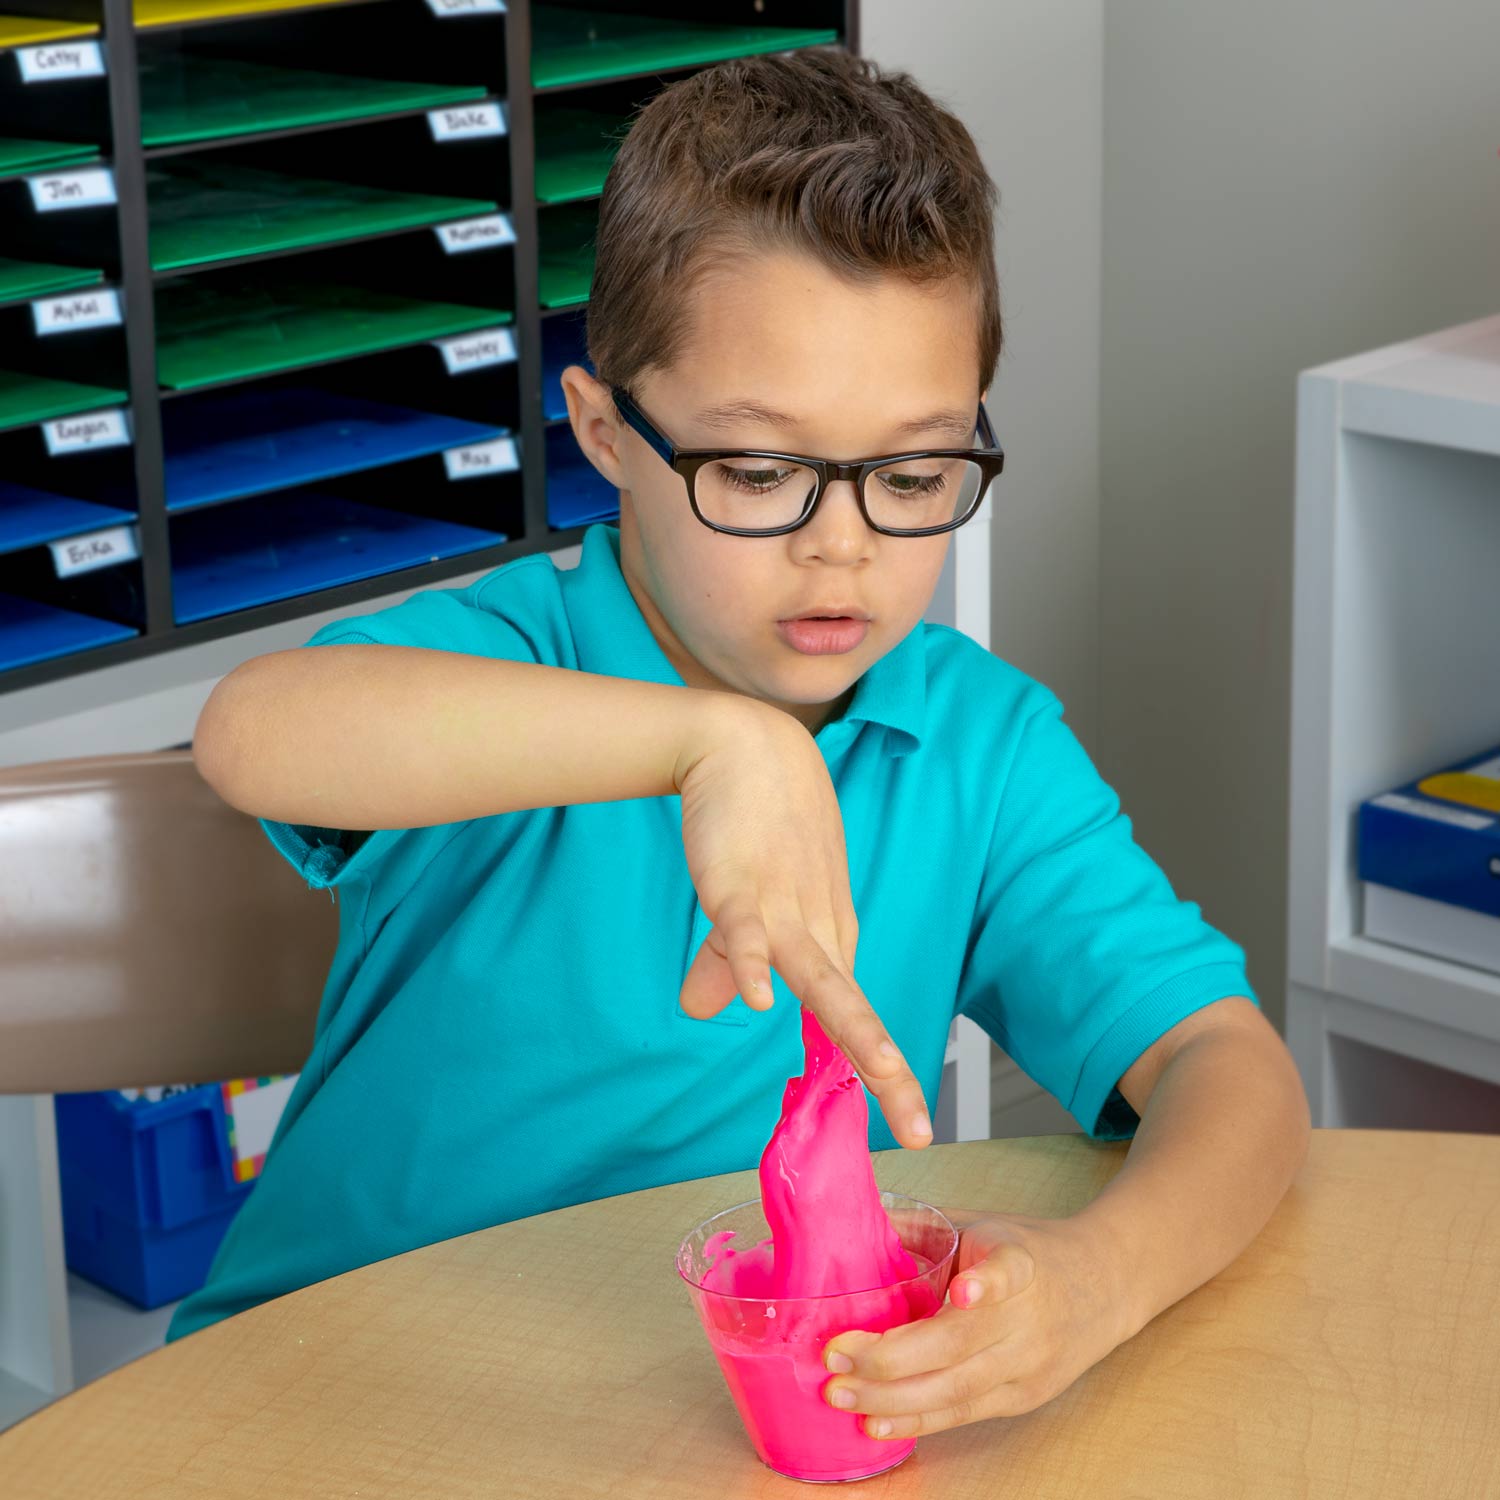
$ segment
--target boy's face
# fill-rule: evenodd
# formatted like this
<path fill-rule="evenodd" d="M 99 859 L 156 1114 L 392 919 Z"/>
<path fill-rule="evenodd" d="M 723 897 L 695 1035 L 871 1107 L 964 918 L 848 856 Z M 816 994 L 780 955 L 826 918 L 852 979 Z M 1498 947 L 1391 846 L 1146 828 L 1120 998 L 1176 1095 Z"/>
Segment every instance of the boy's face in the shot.
<path fill-rule="evenodd" d="M 574 434 L 596 468 L 621 491 L 621 570 L 659 645 L 687 685 L 748 694 L 782 708 L 815 731 L 846 708 L 858 678 L 911 631 L 929 605 L 953 532 L 927 537 L 888 537 L 866 527 L 851 482 L 830 483 L 812 520 L 794 532 L 765 538 L 718 534 L 694 517 L 683 481 L 631 428 L 615 421 L 608 390 L 578 364 L 562 375 Z M 635 381 L 631 394 L 651 421 L 679 448 L 759 448 L 846 461 L 929 447 L 966 447 L 974 442 L 976 340 L 972 292 L 953 283 L 918 288 L 891 276 L 859 289 L 799 253 L 748 255 L 703 277 L 680 309 L 690 333 L 672 369 L 651 371 Z M 864 639 L 841 653 L 807 654 L 788 639 L 777 623 L 823 606 L 849 607 L 870 616 Z M 752 413 L 710 417 L 711 406 L 753 402 L 792 418 L 783 424 Z M 958 419 L 954 426 L 906 427 L 943 411 Z"/>

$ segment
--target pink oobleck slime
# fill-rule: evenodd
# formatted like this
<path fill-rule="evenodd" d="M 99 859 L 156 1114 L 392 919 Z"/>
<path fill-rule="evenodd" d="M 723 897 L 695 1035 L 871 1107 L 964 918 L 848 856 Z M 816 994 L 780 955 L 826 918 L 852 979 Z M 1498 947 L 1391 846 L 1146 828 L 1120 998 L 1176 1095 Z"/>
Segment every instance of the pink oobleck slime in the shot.
<path fill-rule="evenodd" d="M 890 1468 L 911 1453 L 915 1440 L 876 1440 L 864 1433 L 862 1416 L 830 1407 L 821 1394 L 830 1377 L 821 1360 L 824 1344 L 849 1328 L 877 1332 L 933 1314 L 942 1302 L 942 1283 L 925 1275 L 931 1264 L 906 1250 L 880 1199 L 868 1146 L 868 1109 L 860 1079 L 808 1009 L 801 1012 L 806 1069 L 785 1086 L 781 1116 L 759 1163 L 761 1203 L 771 1236 L 751 1249 L 730 1249 L 731 1230 L 714 1236 L 703 1247 L 711 1265 L 701 1284 L 713 1305 L 704 1315 L 709 1339 L 755 1448 L 767 1465 L 792 1477 L 813 1480 L 855 1479 Z"/>

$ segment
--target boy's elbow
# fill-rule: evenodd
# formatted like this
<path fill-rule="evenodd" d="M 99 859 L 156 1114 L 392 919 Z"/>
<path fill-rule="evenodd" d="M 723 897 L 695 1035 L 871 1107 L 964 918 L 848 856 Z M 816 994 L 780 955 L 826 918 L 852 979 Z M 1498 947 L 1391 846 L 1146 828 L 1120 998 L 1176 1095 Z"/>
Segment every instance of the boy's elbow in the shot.
<path fill-rule="evenodd" d="M 255 790 L 250 784 L 253 769 L 258 759 L 251 744 L 252 728 L 261 716 L 255 705 L 250 683 L 252 663 L 248 661 L 218 681 L 201 711 L 194 730 L 191 750 L 198 773 L 223 801 L 243 812 L 254 813 Z"/>

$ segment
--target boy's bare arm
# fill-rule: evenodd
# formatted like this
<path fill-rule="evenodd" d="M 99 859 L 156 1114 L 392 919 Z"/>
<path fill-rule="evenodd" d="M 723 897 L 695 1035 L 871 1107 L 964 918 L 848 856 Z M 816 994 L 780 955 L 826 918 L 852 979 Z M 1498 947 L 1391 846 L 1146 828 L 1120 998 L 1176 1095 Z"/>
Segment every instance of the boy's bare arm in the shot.
<path fill-rule="evenodd" d="M 227 803 L 254 815 L 297 824 L 361 830 L 421 827 L 535 807 L 677 794 L 682 768 L 704 736 L 731 718 L 758 713 L 796 722 L 776 708 L 734 695 L 444 651 L 371 644 L 345 644 L 279 651 L 246 662 L 218 683 L 198 719 L 192 750 L 200 773 Z"/>
<path fill-rule="evenodd" d="M 779 708 L 751 697 L 429 649 L 355 644 L 299 648 L 253 659 L 219 682 L 200 716 L 193 751 L 201 773 L 224 800 L 246 812 L 279 821 L 352 830 L 423 827 L 529 808 L 680 794 L 685 857 L 704 910 L 713 924 L 683 979 L 680 1000 L 688 1015 L 710 1017 L 739 994 L 755 1010 L 772 1004 L 772 965 L 848 1056 L 903 1145 L 920 1147 L 932 1140 L 922 1090 L 852 975 L 857 937 L 840 808 L 821 750 L 802 724 Z"/>

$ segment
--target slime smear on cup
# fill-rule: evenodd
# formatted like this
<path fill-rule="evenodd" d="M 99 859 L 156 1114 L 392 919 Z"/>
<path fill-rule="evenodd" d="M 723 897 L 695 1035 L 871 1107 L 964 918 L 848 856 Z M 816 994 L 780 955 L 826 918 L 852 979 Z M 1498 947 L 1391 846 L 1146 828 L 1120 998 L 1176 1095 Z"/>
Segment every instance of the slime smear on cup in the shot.
<path fill-rule="evenodd" d="M 781 1116 L 758 1166 L 762 1207 L 772 1235 L 751 1248 L 732 1249 L 733 1230 L 711 1236 L 702 1251 L 711 1264 L 700 1285 L 710 1294 L 705 1320 L 709 1339 L 757 1453 L 773 1469 L 792 1477 L 822 1481 L 864 1477 L 891 1467 L 909 1455 L 916 1440 L 876 1440 L 864 1433 L 862 1416 L 831 1408 L 821 1394 L 830 1376 L 821 1359 L 824 1343 L 851 1328 L 878 1332 L 931 1315 L 940 1307 L 944 1289 L 936 1277 L 923 1278 L 933 1262 L 906 1250 L 881 1201 L 868 1146 L 868 1110 L 862 1086 L 848 1061 L 805 1007 L 801 1015 L 806 1069 L 786 1083 Z M 713 1307 L 713 1293 L 760 1301 Z"/>

